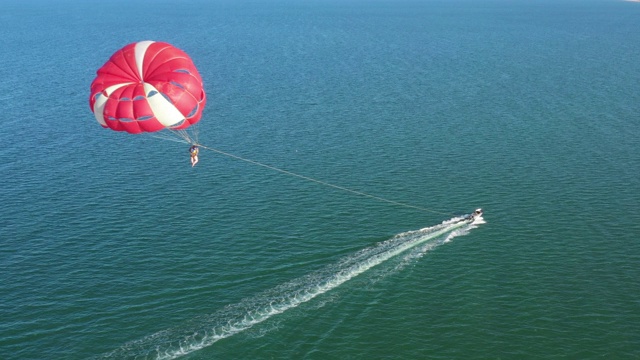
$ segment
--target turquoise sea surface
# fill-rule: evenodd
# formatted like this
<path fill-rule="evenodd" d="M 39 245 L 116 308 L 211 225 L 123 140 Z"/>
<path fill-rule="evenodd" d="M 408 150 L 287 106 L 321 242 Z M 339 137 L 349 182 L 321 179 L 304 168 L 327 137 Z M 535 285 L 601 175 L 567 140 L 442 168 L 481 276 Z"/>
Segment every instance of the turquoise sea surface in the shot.
<path fill-rule="evenodd" d="M 6 0 L 0 4 L 0 248 L 0 359 L 640 359 L 640 3 L 611 0 L 308 0 L 80 1 Z M 313 182 L 203 148 L 197 167 L 190 168 L 187 144 L 102 129 L 89 109 L 89 87 L 97 69 L 121 46 L 141 40 L 167 41 L 190 54 L 204 79 L 208 102 L 199 126 L 199 141 L 207 147 L 319 181 Z M 485 209 L 484 220 L 471 225 L 454 221 L 478 207 Z"/>

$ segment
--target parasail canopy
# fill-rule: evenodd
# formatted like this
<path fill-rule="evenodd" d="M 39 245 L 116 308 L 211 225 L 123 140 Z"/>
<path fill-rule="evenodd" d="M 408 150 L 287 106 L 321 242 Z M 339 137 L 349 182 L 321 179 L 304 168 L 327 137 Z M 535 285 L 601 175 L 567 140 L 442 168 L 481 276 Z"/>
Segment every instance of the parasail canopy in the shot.
<path fill-rule="evenodd" d="M 206 97 L 201 76 L 189 56 L 184 52 L 168 43 L 149 41 L 143 41 L 127 45 L 113 54 L 109 60 L 97 71 L 97 75 L 91 84 L 90 107 L 97 120 L 103 127 L 118 131 L 125 131 L 129 133 L 156 132 L 164 129 L 179 130 L 185 129 L 199 121 L 206 102 Z"/>

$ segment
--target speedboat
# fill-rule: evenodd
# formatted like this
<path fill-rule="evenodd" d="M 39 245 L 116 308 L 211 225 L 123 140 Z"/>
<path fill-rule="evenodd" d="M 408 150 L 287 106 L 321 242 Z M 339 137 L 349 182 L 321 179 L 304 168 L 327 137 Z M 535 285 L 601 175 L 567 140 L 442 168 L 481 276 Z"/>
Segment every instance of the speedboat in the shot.
<path fill-rule="evenodd" d="M 465 217 L 465 220 L 469 221 L 473 221 L 477 218 L 482 216 L 483 214 L 483 210 L 480 208 L 478 208 L 472 213 Z"/>

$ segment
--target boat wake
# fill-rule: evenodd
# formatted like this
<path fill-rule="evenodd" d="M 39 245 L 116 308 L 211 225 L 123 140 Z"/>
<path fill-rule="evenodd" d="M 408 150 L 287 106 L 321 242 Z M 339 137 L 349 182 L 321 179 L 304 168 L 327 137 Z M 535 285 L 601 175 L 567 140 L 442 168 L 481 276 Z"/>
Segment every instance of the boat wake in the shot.
<path fill-rule="evenodd" d="M 473 222 L 463 221 L 463 217 L 457 217 L 434 226 L 398 234 L 390 239 L 359 251 L 346 257 L 340 261 L 325 268 L 281 285 L 252 297 L 245 299 L 236 304 L 229 305 L 217 312 L 193 319 L 178 327 L 168 329 L 128 343 L 115 350 L 97 357 L 96 359 L 174 359 L 212 345 L 218 341 L 251 328 L 255 325 L 295 307 L 331 290 L 374 267 L 411 249 L 418 250 L 409 253 L 401 263 L 407 263 L 440 245 L 450 241 L 457 236 L 465 235 L 478 224 L 483 223 L 482 218 L 476 218 Z"/>

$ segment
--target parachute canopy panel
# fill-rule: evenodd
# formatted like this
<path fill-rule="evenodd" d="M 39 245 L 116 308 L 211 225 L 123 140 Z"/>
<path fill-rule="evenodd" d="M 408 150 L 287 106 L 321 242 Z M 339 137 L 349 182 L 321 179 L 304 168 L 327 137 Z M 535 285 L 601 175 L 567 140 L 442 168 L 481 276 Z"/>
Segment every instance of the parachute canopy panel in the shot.
<path fill-rule="evenodd" d="M 149 41 L 143 41 L 127 45 L 113 54 L 109 60 L 97 71 L 97 75 L 91 84 L 90 107 L 97 120 L 103 127 L 118 131 L 125 131 L 130 133 L 153 132 L 168 128 L 174 130 L 185 129 L 199 121 L 206 103 L 206 97 L 201 76 L 189 56 L 184 52 L 168 43 Z"/>

